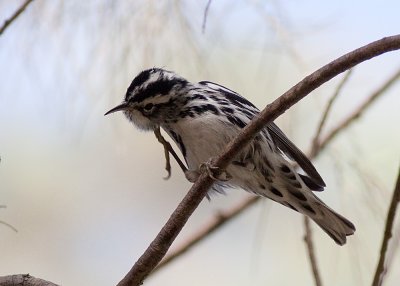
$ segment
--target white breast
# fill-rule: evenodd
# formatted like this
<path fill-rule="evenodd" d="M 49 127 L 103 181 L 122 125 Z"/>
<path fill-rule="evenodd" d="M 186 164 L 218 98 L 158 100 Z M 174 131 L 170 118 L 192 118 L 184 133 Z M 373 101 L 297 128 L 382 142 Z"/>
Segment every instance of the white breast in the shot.
<path fill-rule="evenodd" d="M 216 119 L 215 115 L 205 115 L 198 119 L 188 118 L 167 126 L 163 126 L 164 130 L 171 136 L 183 154 L 183 148 L 180 147 L 180 144 L 169 131 L 169 128 L 178 135 L 180 136 L 186 152 L 186 159 L 189 169 L 197 169 L 201 163 L 207 162 L 212 157 L 218 156 L 229 142 L 238 132 L 238 128 L 236 127 Z"/>

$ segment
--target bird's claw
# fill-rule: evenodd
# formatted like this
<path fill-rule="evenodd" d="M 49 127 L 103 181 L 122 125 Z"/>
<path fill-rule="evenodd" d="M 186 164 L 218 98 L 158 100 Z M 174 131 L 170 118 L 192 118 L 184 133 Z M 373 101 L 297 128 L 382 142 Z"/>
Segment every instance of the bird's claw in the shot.
<path fill-rule="evenodd" d="M 204 163 L 201 163 L 198 169 L 196 170 L 189 170 L 185 171 L 185 176 L 188 180 L 189 181 L 193 183 L 197 180 L 200 175 L 205 172 L 211 178 L 216 181 L 228 181 L 233 177 L 225 170 L 221 170 L 221 168 L 213 166 L 213 159 L 211 159 Z"/>

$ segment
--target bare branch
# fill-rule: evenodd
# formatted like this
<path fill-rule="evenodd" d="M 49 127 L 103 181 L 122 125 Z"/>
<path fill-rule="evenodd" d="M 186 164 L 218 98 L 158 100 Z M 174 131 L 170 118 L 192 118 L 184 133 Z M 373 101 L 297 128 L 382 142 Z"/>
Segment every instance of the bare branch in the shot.
<path fill-rule="evenodd" d="M 318 143 L 320 139 L 320 136 L 334 102 L 340 93 L 343 87 L 348 80 L 351 74 L 352 70 L 349 70 L 345 75 L 335 90 L 335 91 L 329 100 L 327 105 L 323 113 L 319 124 L 318 125 L 317 130 L 312 141 L 311 153 L 310 157 L 314 157 L 320 150 Z M 315 254 L 315 250 L 310 223 L 310 219 L 308 217 L 304 216 L 303 222 L 305 231 L 304 240 L 306 244 L 310 263 L 315 283 L 316 286 L 322 286 L 322 282 L 317 261 L 317 258 Z"/>
<path fill-rule="evenodd" d="M 263 129 L 266 124 L 274 120 L 283 113 L 290 107 L 314 90 L 337 75 L 349 69 L 362 62 L 370 59 L 386 52 L 399 49 L 400 34 L 392 37 L 387 37 L 355 50 L 335 60 L 321 68 L 305 78 L 269 105 L 254 119 L 246 127 L 242 129 L 238 136 L 228 144 L 226 151 L 217 160 L 215 166 L 223 168 L 227 166 L 233 157 L 243 147 L 249 142 L 256 133 Z"/>
<path fill-rule="evenodd" d="M 8 223 L 3 221 L 0 221 L 0 224 L 2 224 L 8 227 L 14 231 L 14 232 L 18 232 L 18 231 L 15 227 Z"/>
<path fill-rule="evenodd" d="M 33 2 L 33 0 L 26 0 L 15 12 L 10 18 L 5 21 L 0 29 L 0 35 L 2 35 L 4 31 L 8 28 L 10 24 L 18 18 L 31 2 Z"/>
<path fill-rule="evenodd" d="M 385 229 L 379 259 L 374 278 L 372 284 L 374 286 L 382 285 L 385 272 L 386 274 L 387 269 L 385 269 L 385 261 L 389 240 L 392 236 L 392 230 L 397 208 L 400 201 L 400 167 L 399 170 L 397 180 L 388 212 L 387 216 Z"/>
<path fill-rule="evenodd" d="M 312 269 L 314 279 L 315 283 L 316 286 L 322 286 L 322 282 L 320 276 L 317 262 L 315 254 L 314 246 L 312 238 L 312 233 L 310 225 L 310 221 L 308 217 L 304 216 L 304 221 L 305 233 L 304 240 L 306 244 Z"/>
<path fill-rule="evenodd" d="M 317 147 L 321 134 L 323 128 L 326 122 L 326 120 L 329 114 L 334 102 L 337 98 L 341 91 L 343 87 L 350 77 L 352 70 L 349 70 L 345 75 L 337 87 L 336 87 L 335 91 L 329 100 L 319 123 L 316 133 L 312 142 L 312 149 L 316 151 Z"/>
<path fill-rule="evenodd" d="M 320 148 L 324 148 L 326 146 L 326 142 L 328 142 L 332 140 L 342 128 L 345 128 L 361 116 L 364 111 L 377 99 L 397 81 L 400 77 L 400 68 L 396 73 L 391 76 L 382 86 L 373 93 L 357 108 L 346 118 L 340 123 L 324 138 L 319 142 Z"/>
<path fill-rule="evenodd" d="M 4 276 L 0 277 L 0 286 L 22 286 L 20 285 L 29 286 L 60 286 L 56 284 L 39 278 L 36 278 L 28 274 L 16 274 L 18 275 L 14 275 Z"/>
<path fill-rule="evenodd" d="M 214 167 L 224 169 L 241 149 L 248 144 L 255 134 L 261 130 L 267 124 L 275 119 L 293 105 L 317 88 L 337 75 L 349 69 L 362 62 L 387 52 L 400 49 L 400 35 L 387 37 L 369 44 L 353 51 L 331 62 L 305 78 L 272 103 L 267 106 L 264 110 L 245 127 L 244 127 L 236 138 L 230 142 L 222 154 L 214 162 Z M 133 285 L 140 285 L 143 281 L 162 259 L 175 239 L 194 211 L 206 195 L 213 183 L 212 179 L 205 173 L 202 173 L 198 179 L 178 206 L 162 229 L 153 241 L 127 274 L 120 282 L 118 286 Z"/>
<path fill-rule="evenodd" d="M 216 216 L 201 229 L 191 237 L 185 241 L 184 245 L 183 245 L 170 253 L 164 258 L 153 272 L 152 274 L 156 272 L 162 268 L 177 257 L 178 257 L 188 251 L 191 247 L 195 245 L 200 241 L 207 236 L 211 234 L 222 226 L 227 222 L 240 214 L 258 201 L 259 197 L 253 196 L 244 200 L 237 205 L 224 212 L 219 212 Z"/>
<path fill-rule="evenodd" d="M 15 227 L 8 223 L 4 221 L 1 221 L 0 219 L 0 224 L 2 224 L 8 227 L 13 230 L 13 231 L 18 232 L 18 231 Z M 6 206 L 4 205 L 0 205 L 0 208 L 6 208 Z"/>
<path fill-rule="evenodd" d="M 209 8 L 211 4 L 212 0 L 208 0 L 208 1 L 205 8 L 204 13 L 203 21 L 202 26 L 202 32 L 204 35 L 206 26 L 207 19 Z"/>
<path fill-rule="evenodd" d="M 331 105 L 332 105 L 333 99 L 337 96 L 338 92 L 334 94 L 327 106 L 322 119 L 319 125 L 317 133 L 314 138 L 311 153 L 313 155 L 320 151 L 341 131 L 345 129 L 355 120 L 366 110 L 370 107 L 373 102 L 381 95 L 395 82 L 396 82 L 400 75 L 400 69 L 362 104 L 340 124 L 330 132 L 326 138 L 319 144 L 319 137 Z M 309 225 L 309 218 L 305 217 L 304 216 L 305 238 L 307 248 L 312 269 L 314 276 L 315 283 L 317 286 L 322 285 L 318 268 L 318 266 L 315 254 L 312 236 L 311 229 Z M 351 71 L 351 69 L 338 87 L 337 92 L 341 88 L 347 79 Z"/>
<path fill-rule="evenodd" d="M 324 112 L 316 133 L 314 137 L 311 152 L 310 152 L 313 158 L 317 151 L 319 152 L 341 131 L 345 129 L 366 110 L 370 107 L 373 102 L 380 96 L 394 83 L 395 83 L 400 76 L 400 69 L 382 85 L 378 90 L 373 93 L 339 125 L 331 131 L 327 137 L 320 144 L 320 135 L 330 110 L 335 99 L 338 95 L 341 89 L 348 79 L 351 72 L 350 69 L 338 86 L 335 92 L 329 101 Z M 304 218 L 305 237 L 304 237 L 307 247 L 309 258 L 314 276 L 315 284 L 318 286 L 322 285 L 318 268 L 317 260 L 315 254 L 311 230 L 309 223 L 309 218 L 305 217 Z"/>
<path fill-rule="evenodd" d="M 213 232 L 217 228 L 225 224 L 219 224 L 218 218 L 214 218 L 202 228 L 203 237 L 196 233 L 193 237 L 198 237 L 194 240 L 193 238 L 181 245 L 163 259 L 156 269 L 158 270 L 177 258 L 182 254 L 186 253 L 187 250 L 192 247 Z M 330 132 L 322 142 L 312 147 L 308 156 L 311 160 L 318 156 L 321 152 L 335 137 L 330 134 L 334 132 L 338 135 L 349 127 L 351 122 L 357 119 L 359 116 L 353 116 L 357 113 L 355 111 L 350 114 L 354 115 L 348 117 L 349 124 L 347 124 Z M 223 213 L 225 219 L 224 223 L 237 216 L 237 214 L 234 210 L 241 212 L 245 210 L 245 208 L 252 206 L 253 197 L 244 200 L 237 206 Z M 312 251 L 313 255 L 309 258 L 314 272 L 318 272 L 318 266 L 313 265 L 313 261 L 316 263 L 315 251 Z M 340 86 L 344 85 L 345 77 L 349 78 L 350 70 L 343 79 L 335 91 L 334 96 L 340 92 Z M 307 234 L 307 227 L 306 232 L 308 243 L 307 247 L 313 248 L 312 243 L 311 234 Z M 321 130 L 323 129 L 323 125 L 321 122 L 314 138 L 319 138 Z M 329 111 L 325 111 L 330 108 L 328 104 L 323 114 L 324 117 Z M 243 209 L 239 208 L 240 205 L 246 206 Z M 260 197 L 253 198 L 257 201 Z M 371 105 L 365 107 L 366 110 Z M 314 276 L 315 280 L 319 279 Z M 381 95 L 385 93 L 382 91 Z M 305 219 L 309 219 L 306 216 Z"/>

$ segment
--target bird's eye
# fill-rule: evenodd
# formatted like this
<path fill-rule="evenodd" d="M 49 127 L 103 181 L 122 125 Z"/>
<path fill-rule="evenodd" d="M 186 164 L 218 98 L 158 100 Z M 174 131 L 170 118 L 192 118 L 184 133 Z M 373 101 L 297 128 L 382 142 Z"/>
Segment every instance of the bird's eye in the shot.
<path fill-rule="evenodd" d="M 148 112 L 152 111 L 152 110 L 154 106 L 152 103 L 147 103 L 149 104 L 146 104 L 143 108 L 144 111 Z"/>

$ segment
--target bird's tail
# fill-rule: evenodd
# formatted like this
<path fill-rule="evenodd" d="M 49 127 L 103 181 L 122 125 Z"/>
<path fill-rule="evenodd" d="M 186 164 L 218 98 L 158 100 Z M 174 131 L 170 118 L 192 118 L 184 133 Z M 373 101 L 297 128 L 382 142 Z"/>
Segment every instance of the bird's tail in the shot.
<path fill-rule="evenodd" d="M 326 205 L 320 200 L 316 196 L 317 200 L 316 204 L 318 204 L 320 215 L 314 217 L 310 216 L 315 222 L 317 224 L 339 245 L 344 245 L 346 242 L 346 236 L 352 235 L 356 231 L 354 224 L 347 219 L 341 215 L 337 213 Z"/>

